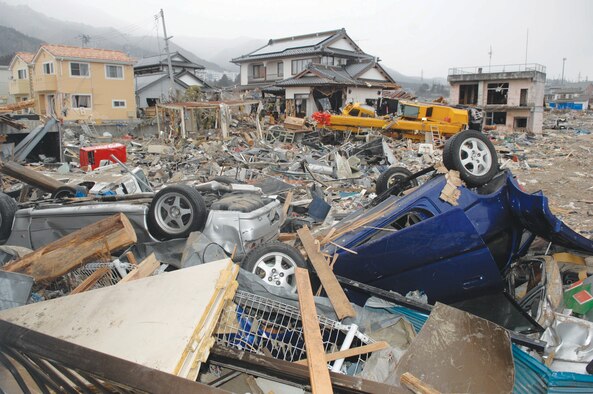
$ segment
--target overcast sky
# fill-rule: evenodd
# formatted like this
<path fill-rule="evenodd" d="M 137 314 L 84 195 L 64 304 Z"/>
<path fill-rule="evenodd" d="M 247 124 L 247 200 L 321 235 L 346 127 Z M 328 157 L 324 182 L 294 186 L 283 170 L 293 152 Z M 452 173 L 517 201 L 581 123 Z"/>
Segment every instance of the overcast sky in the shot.
<path fill-rule="evenodd" d="M 238 0 L 103 0 L 93 3 L 76 0 L 6 0 L 14 4 L 24 4 L 55 18 L 76 21 L 98 26 L 115 26 L 130 34 L 154 33 L 154 15 L 160 8 L 164 9 L 169 35 L 231 38 L 244 37 L 269 39 L 334 29 L 343 27 L 365 52 L 380 57 L 384 64 L 408 75 L 420 75 L 422 69 L 425 77 L 446 76 L 448 67 L 484 65 L 489 63 L 489 50 L 492 45 L 492 65 L 525 63 L 527 30 L 529 30 L 527 62 L 541 63 L 547 67 L 548 78 L 560 77 L 562 67 L 562 58 L 566 57 L 565 79 L 577 80 L 580 71 L 582 81 L 587 77 L 593 81 L 593 0 L 497 0 L 493 1 L 463 0 L 390 1 L 386 0 L 307 0 L 293 1 L 271 0 L 252 1 Z M 207 54 L 196 54 L 207 59 Z"/>

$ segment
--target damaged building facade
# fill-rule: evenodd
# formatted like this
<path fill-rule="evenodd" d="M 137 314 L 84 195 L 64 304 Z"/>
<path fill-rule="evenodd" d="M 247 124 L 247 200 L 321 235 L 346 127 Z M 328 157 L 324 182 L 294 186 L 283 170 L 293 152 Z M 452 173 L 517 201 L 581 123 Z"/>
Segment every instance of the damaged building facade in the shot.
<path fill-rule="evenodd" d="M 465 105 L 482 107 L 485 112 L 485 124 L 507 130 L 521 130 L 534 133 L 541 133 L 543 124 L 544 87 L 546 78 L 546 68 L 539 64 L 521 64 L 515 65 L 464 67 L 450 68 L 447 77 L 451 87 L 449 100 L 452 105 Z"/>
<path fill-rule="evenodd" d="M 203 76 L 205 67 L 199 64 L 194 63 L 180 52 L 175 52 L 171 54 L 171 62 L 173 70 L 173 82 L 172 87 L 168 72 L 168 63 L 166 55 L 158 55 L 139 59 L 134 66 L 136 100 L 139 109 L 144 110 L 149 107 L 154 107 L 156 104 L 168 101 L 170 97 L 182 96 L 190 86 L 197 86 L 201 92 L 207 91 L 213 89 L 204 80 Z"/>
<path fill-rule="evenodd" d="M 247 91 L 257 90 L 285 98 L 286 114 L 300 117 L 311 116 L 314 112 L 328 110 L 335 111 L 350 102 L 360 102 L 371 105 L 376 105 L 381 97 L 383 89 L 393 89 L 398 87 L 393 79 L 379 64 L 379 59 L 364 52 L 348 35 L 344 29 L 335 30 L 304 35 L 270 40 L 267 45 L 252 52 L 232 60 L 241 67 L 241 89 Z"/>

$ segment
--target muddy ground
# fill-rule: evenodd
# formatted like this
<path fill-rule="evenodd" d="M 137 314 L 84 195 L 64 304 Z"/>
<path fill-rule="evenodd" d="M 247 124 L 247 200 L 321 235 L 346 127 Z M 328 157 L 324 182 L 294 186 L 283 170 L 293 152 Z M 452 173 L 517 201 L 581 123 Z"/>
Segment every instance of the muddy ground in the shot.
<path fill-rule="evenodd" d="M 542 135 L 533 137 L 509 134 L 498 141 L 512 152 L 507 156 L 514 156 L 514 160 L 508 161 L 508 158 L 502 158 L 502 162 L 511 168 L 522 186 L 529 192 L 542 190 L 549 199 L 552 211 L 576 231 L 593 239 L 593 114 L 571 112 L 571 113 L 546 112 L 544 116 L 544 129 Z M 567 129 L 552 129 L 557 118 L 567 118 Z"/>

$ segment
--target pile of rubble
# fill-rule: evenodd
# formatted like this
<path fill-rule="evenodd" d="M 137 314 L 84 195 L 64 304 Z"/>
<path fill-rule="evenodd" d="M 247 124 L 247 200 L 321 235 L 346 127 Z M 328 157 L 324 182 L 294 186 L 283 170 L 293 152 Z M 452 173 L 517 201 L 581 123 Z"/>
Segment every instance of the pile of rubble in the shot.
<path fill-rule="evenodd" d="M 543 135 L 461 132 L 445 142 L 427 138 L 423 144 L 389 138 L 376 131 L 328 132 L 289 117 L 284 125 L 260 124 L 259 114 L 229 120 L 224 139 L 216 128 L 188 134 L 185 139 L 167 132 L 151 138 L 99 134 L 88 128 L 63 130 L 65 163 L 43 160 L 25 165 L 7 159 L 0 163 L 4 193 L 0 193 L 0 237 L 6 239 L 0 250 L 0 387 L 4 392 L 55 391 L 159 392 L 163 391 L 304 392 L 475 392 L 530 392 L 536 387 L 592 387 L 589 338 L 593 332 L 593 252 L 590 187 L 587 155 L 593 147 L 593 117 L 586 115 L 551 122 Z M 550 199 L 534 192 L 538 185 Z"/>

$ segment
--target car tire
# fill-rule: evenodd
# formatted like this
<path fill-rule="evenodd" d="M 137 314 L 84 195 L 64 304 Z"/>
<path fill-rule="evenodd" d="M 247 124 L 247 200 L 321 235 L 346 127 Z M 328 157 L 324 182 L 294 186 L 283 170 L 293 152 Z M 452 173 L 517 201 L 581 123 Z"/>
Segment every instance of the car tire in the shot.
<path fill-rule="evenodd" d="M 7 239 L 10 235 L 15 214 L 18 208 L 16 201 L 11 197 L 3 193 L 0 193 L 0 239 Z"/>
<path fill-rule="evenodd" d="M 407 169 L 403 167 L 391 167 L 384 172 L 377 178 L 376 185 L 376 194 L 379 195 L 383 193 L 387 190 L 393 185 L 396 180 L 404 179 L 408 177 L 413 175 L 413 173 Z M 415 179 L 413 179 L 404 184 L 404 190 L 407 189 L 418 186 L 418 181 Z"/>
<path fill-rule="evenodd" d="M 86 187 L 82 186 L 75 186 L 77 187 L 65 185 L 60 187 L 52 193 L 52 198 L 55 199 L 74 198 L 78 192 L 85 195 L 87 194 L 88 190 Z"/>
<path fill-rule="evenodd" d="M 148 228 L 151 234 L 162 240 L 188 237 L 191 232 L 203 230 L 207 219 L 207 209 L 204 200 L 197 190 L 187 185 L 176 185 L 169 186 L 159 191 L 154 197 L 150 205 L 148 216 Z"/>
<path fill-rule="evenodd" d="M 495 148 L 486 135 L 474 130 L 467 130 L 458 134 L 445 145 L 443 155 L 443 162 L 449 170 L 455 170 L 459 171 L 461 179 L 470 187 L 476 187 L 484 185 L 491 180 L 498 171 L 498 160 Z"/>
<path fill-rule="evenodd" d="M 460 132 L 456 134 L 455 134 L 447 140 L 445 141 L 445 145 L 444 145 L 442 158 L 443 164 L 447 169 L 452 169 L 454 164 L 452 163 L 452 159 L 450 154 L 446 154 L 444 153 L 449 153 L 451 150 L 450 146 L 456 138 L 458 136 L 462 133 Z"/>
<path fill-rule="evenodd" d="M 296 248 L 278 241 L 273 241 L 261 245 L 249 252 L 243 259 L 241 264 L 242 268 L 259 276 L 263 282 L 273 286 L 285 288 L 288 292 L 296 293 L 296 282 L 295 271 L 297 267 L 306 268 L 307 264 L 301 254 Z"/>

